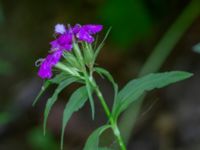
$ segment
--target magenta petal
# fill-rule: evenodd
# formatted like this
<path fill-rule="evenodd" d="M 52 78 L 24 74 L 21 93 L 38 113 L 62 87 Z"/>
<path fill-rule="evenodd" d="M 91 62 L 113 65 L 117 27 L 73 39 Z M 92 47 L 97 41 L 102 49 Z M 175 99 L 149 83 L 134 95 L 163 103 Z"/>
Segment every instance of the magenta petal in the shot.
<path fill-rule="evenodd" d="M 59 49 L 59 45 L 57 40 L 52 41 L 50 43 L 52 52 L 53 51 L 55 51 Z"/>
<path fill-rule="evenodd" d="M 51 67 L 52 66 L 53 66 L 57 64 L 60 59 L 62 55 L 62 51 L 58 51 L 60 50 L 53 52 L 55 53 L 50 54 L 48 58 L 47 59 L 49 60 L 47 60 Z"/>
<path fill-rule="evenodd" d="M 42 79 L 46 79 L 46 78 L 48 79 L 52 77 L 52 67 L 56 65 L 60 59 L 62 55 L 62 51 L 57 51 L 53 53 L 48 55 L 44 60 L 41 65 L 39 69 L 38 74 Z"/>
<path fill-rule="evenodd" d="M 94 40 L 94 38 L 86 31 L 82 28 L 81 29 L 77 34 L 78 35 L 76 35 L 79 40 L 89 42 L 87 43 L 92 43 Z"/>
<path fill-rule="evenodd" d="M 42 78 L 43 79 L 50 79 L 52 76 L 52 68 L 42 67 L 40 67 L 38 72 L 38 76 Z"/>
<path fill-rule="evenodd" d="M 80 27 L 79 32 L 77 28 L 75 31 L 77 32 L 74 33 L 79 40 L 89 42 L 87 43 L 92 43 L 94 41 L 94 37 L 92 35 L 97 33 L 100 32 L 103 28 L 103 26 L 101 25 L 94 25 L 88 24 L 90 25 L 84 25 L 81 27 Z"/>
<path fill-rule="evenodd" d="M 60 47 L 59 49 L 62 50 L 71 50 L 72 48 L 72 34 L 64 34 L 60 36 L 57 40 Z"/>
<path fill-rule="evenodd" d="M 81 27 L 88 32 L 90 34 L 95 34 L 99 32 L 103 29 L 103 26 L 101 25 L 85 25 Z"/>
<path fill-rule="evenodd" d="M 77 34 L 80 30 L 81 29 L 81 25 L 79 24 L 77 24 L 72 28 L 73 34 Z"/>
<path fill-rule="evenodd" d="M 59 36 L 58 39 L 54 40 L 55 41 L 50 42 L 51 48 L 52 51 L 59 50 L 63 51 L 64 50 L 70 51 L 72 48 L 72 34 L 66 33 L 64 34 Z"/>

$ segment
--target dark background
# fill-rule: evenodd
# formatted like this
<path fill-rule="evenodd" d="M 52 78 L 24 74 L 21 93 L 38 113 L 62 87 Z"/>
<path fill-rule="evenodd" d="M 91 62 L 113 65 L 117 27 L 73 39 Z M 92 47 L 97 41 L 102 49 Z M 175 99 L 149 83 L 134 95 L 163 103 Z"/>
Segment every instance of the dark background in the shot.
<path fill-rule="evenodd" d="M 98 64 L 109 70 L 119 84 L 120 88 L 129 80 L 137 76 L 145 61 L 151 53 L 155 46 L 178 17 L 192 1 L 188 0 L 89 0 L 6 0 L 1 0 L 0 3 L 0 110 L 0 150 L 37 150 L 59 150 L 62 112 L 67 99 L 74 88 L 70 87 L 61 94 L 50 115 L 48 125 L 48 132 L 47 136 L 43 137 L 42 127 L 43 112 L 46 100 L 52 94 L 54 87 L 50 88 L 41 99 L 37 106 L 33 108 L 31 105 L 39 90 L 43 82 L 37 75 L 38 68 L 34 66 L 36 60 L 46 55 L 50 47 L 49 43 L 53 38 L 53 33 L 54 25 L 58 23 L 73 24 L 78 23 L 82 24 L 93 23 L 104 25 L 104 30 L 100 35 L 100 37 L 104 35 L 107 29 L 111 26 L 112 30 L 107 41 L 98 58 Z M 183 70 L 192 72 L 196 75 L 190 79 L 163 89 L 152 92 L 147 96 L 137 123 L 133 131 L 131 139 L 128 145 L 128 149 L 133 150 L 200 150 L 200 111 L 199 107 L 200 101 L 200 84 L 200 55 L 192 51 L 193 46 L 200 42 L 200 16 L 192 20 L 190 26 L 177 43 L 170 55 L 165 61 L 160 71 L 177 70 Z M 106 120 L 104 113 L 98 101 L 96 105 L 98 109 L 95 121 L 91 119 L 89 104 L 77 113 L 74 114 L 67 127 L 65 141 L 65 149 L 76 150 L 82 149 L 85 141 L 92 130 L 104 123 Z M 112 98 L 112 86 L 107 82 L 98 78 L 99 84 L 102 88 L 106 97 Z M 109 145 L 114 148 L 116 141 Z"/>

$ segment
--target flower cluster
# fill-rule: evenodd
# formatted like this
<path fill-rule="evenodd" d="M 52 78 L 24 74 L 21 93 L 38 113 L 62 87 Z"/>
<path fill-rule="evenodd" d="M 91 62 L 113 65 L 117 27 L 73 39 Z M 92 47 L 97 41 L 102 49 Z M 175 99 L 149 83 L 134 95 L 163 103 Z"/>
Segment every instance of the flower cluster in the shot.
<path fill-rule="evenodd" d="M 88 43 L 92 43 L 94 40 L 94 39 L 93 35 L 101 31 L 103 27 L 102 25 L 92 25 L 90 24 L 86 25 L 82 25 L 76 24 L 75 26 L 68 29 L 67 29 L 65 25 L 61 24 L 57 24 L 55 27 L 55 29 L 56 39 L 50 42 L 51 48 L 50 54 L 48 54 L 48 55 L 42 62 L 39 69 L 38 74 L 42 79 L 48 79 L 52 77 L 52 68 L 58 63 L 62 56 L 64 50 L 65 51 L 71 51 L 73 47 L 73 38 L 78 40 L 79 41 L 83 41 Z"/>

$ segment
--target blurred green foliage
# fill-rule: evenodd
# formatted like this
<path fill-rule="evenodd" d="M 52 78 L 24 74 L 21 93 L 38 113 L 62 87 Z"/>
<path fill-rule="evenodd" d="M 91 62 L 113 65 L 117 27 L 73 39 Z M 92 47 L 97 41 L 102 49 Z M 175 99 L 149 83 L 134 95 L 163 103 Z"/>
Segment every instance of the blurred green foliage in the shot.
<path fill-rule="evenodd" d="M 193 48 L 193 51 L 199 53 L 200 53 L 200 43 L 196 44 Z"/>
<path fill-rule="evenodd" d="M 111 0 L 106 2 L 104 6 L 100 9 L 100 13 L 103 19 L 107 25 L 112 26 L 112 37 L 114 41 L 123 47 L 131 46 L 129 45 L 134 41 L 139 40 L 140 38 L 146 36 L 149 31 L 152 25 L 152 19 L 143 1 L 139 0 Z"/>
<path fill-rule="evenodd" d="M 5 20 L 3 11 L 1 1 L 0 2 L 0 25 L 2 25 L 4 21 Z"/>
<path fill-rule="evenodd" d="M 5 112 L 1 112 L 0 115 L 0 125 L 2 125 L 6 124 L 10 121 L 11 117 L 9 113 Z"/>
<path fill-rule="evenodd" d="M 54 138 L 53 134 L 52 134 L 49 132 L 47 132 L 45 136 L 41 133 L 43 133 L 42 127 L 37 127 L 32 129 L 31 129 L 29 133 L 28 134 L 27 139 L 29 143 L 34 149 L 41 150 L 57 150 L 59 149 L 59 145 L 56 142 Z"/>
<path fill-rule="evenodd" d="M 12 65 L 8 62 L 0 59 L 0 75 L 10 75 L 8 74 L 12 73 L 13 70 Z"/>

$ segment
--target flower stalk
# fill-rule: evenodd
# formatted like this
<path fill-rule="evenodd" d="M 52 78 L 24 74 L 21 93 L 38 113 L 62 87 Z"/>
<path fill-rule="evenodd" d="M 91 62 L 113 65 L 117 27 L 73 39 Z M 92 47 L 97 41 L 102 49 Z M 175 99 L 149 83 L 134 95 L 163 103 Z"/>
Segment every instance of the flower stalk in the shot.
<path fill-rule="evenodd" d="M 108 118 L 114 134 L 121 149 L 122 150 L 126 150 L 126 147 L 121 136 L 119 129 L 117 125 L 116 121 L 114 121 L 114 119 L 109 109 L 108 105 L 107 105 L 105 100 L 99 88 L 94 80 L 93 79 L 91 84 L 93 85 L 93 86 L 97 95 L 97 96 L 99 99 L 104 110 L 106 115 L 107 115 Z"/>

